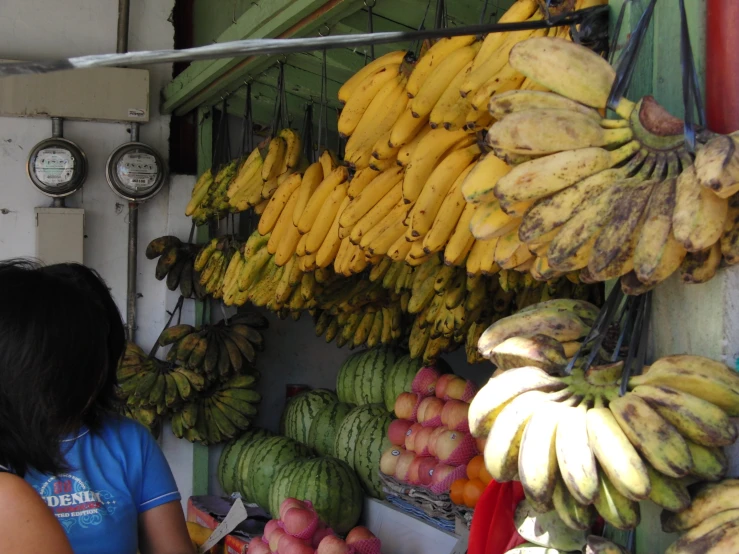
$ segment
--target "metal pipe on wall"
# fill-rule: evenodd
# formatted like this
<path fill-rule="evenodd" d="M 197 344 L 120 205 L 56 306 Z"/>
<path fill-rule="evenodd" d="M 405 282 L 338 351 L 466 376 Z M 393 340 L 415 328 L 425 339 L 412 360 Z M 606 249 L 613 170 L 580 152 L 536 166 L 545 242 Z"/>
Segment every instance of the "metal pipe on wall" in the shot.
<path fill-rule="evenodd" d="M 739 2 L 735 0 L 707 0 L 706 19 L 706 92 L 707 122 L 710 130 L 726 134 L 739 130 L 739 58 Z"/>
<path fill-rule="evenodd" d="M 130 16 L 130 0 L 119 0 L 118 15 L 117 37 L 116 52 L 119 53 L 128 53 L 129 22 Z"/>

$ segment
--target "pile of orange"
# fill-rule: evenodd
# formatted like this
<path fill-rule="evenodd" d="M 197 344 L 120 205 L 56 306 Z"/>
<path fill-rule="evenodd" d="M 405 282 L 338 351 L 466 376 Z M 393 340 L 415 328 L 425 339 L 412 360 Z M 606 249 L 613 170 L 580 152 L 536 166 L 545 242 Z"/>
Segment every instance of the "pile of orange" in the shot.
<path fill-rule="evenodd" d="M 450 496 L 453 503 L 474 509 L 480 497 L 485 489 L 492 479 L 492 477 L 485 467 L 483 456 L 479 455 L 470 461 L 467 467 L 467 477 L 456 480 L 451 486 Z"/>

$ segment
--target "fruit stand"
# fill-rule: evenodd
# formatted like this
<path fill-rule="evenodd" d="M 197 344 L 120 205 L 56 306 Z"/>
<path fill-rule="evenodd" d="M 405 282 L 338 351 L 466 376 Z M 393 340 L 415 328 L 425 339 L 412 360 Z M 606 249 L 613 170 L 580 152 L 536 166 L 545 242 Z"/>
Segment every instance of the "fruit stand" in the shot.
<path fill-rule="evenodd" d="M 193 61 L 162 89 L 161 111 L 195 124 L 197 175 L 179 197 L 191 234 L 147 237 L 145 270 L 175 294 L 168 320 L 148 352 L 131 340 L 118 370 L 121 411 L 169 440 L 187 442 L 192 458 L 192 496 L 186 504 L 191 536 L 201 546 L 231 507 L 246 503 L 249 520 L 226 538 L 225 551 L 258 554 L 620 552 L 739 552 L 736 490 L 739 324 L 733 311 L 739 288 L 733 265 L 739 263 L 739 139 L 725 131 L 713 133 L 703 125 L 700 80 L 705 79 L 705 1 L 681 1 L 679 10 L 665 2 L 585 0 L 422 1 L 283 0 L 241 6 L 226 20 L 206 10 L 191 19 L 194 46 L 246 39 L 319 37 L 445 29 L 498 22 L 494 32 L 455 34 L 434 39 Z"/>

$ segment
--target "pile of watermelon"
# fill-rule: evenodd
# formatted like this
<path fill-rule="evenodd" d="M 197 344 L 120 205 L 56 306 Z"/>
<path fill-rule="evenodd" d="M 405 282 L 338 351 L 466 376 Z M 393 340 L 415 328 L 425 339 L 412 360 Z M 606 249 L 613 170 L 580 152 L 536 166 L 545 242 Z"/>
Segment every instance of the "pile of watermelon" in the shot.
<path fill-rule="evenodd" d="M 395 477 L 399 481 L 413 485 L 428 488 L 435 494 L 446 494 L 455 479 L 465 474 L 467 463 L 485 447 L 470 435 L 467 416 L 470 402 L 477 389 L 473 383 L 451 374 L 443 374 L 436 368 L 424 368 L 416 374 L 409 391 L 400 392 L 395 401 L 394 410 L 397 417 L 389 427 L 388 436 L 391 446 L 384 450 L 380 463 L 381 473 Z"/>
<path fill-rule="evenodd" d="M 264 430 L 252 430 L 226 445 L 219 461 L 218 474 L 221 486 L 228 495 L 238 491 L 247 501 L 253 502 L 268 510 L 275 518 L 279 512 L 279 507 L 285 499 L 291 497 L 310 501 L 321 518 L 338 533 L 345 533 L 355 526 L 361 514 L 363 498 L 362 489 L 356 474 L 347 464 L 335 458 L 327 457 L 314 458 L 311 449 L 287 437 L 273 435 Z"/>

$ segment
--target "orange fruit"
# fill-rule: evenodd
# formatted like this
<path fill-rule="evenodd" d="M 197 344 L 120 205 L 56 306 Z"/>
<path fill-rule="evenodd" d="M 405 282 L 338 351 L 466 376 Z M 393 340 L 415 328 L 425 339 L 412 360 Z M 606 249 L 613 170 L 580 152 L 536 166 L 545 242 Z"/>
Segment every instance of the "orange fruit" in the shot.
<path fill-rule="evenodd" d="M 468 479 L 474 479 L 478 478 L 481 469 L 485 467 L 484 464 L 484 459 L 482 455 L 477 455 L 468 463 L 466 471 Z"/>
<path fill-rule="evenodd" d="M 464 498 L 464 492 L 468 479 L 464 478 L 461 478 L 456 480 L 452 483 L 450 492 L 451 500 L 454 504 L 461 505 L 465 505 Z"/>
<path fill-rule="evenodd" d="M 479 479 L 470 479 L 465 485 L 463 495 L 465 505 L 470 508 L 475 508 L 480 498 L 486 487 L 486 485 Z"/>
<path fill-rule="evenodd" d="M 487 486 L 493 479 L 492 475 L 488 472 L 487 468 L 483 465 L 483 466 L 480 471 L 478 478 L 483 482 L 483 484 Z"/>

